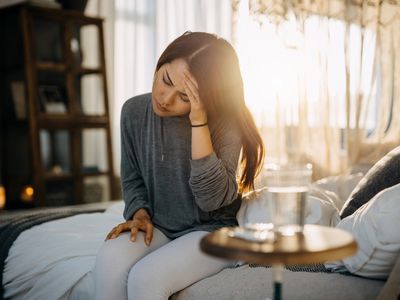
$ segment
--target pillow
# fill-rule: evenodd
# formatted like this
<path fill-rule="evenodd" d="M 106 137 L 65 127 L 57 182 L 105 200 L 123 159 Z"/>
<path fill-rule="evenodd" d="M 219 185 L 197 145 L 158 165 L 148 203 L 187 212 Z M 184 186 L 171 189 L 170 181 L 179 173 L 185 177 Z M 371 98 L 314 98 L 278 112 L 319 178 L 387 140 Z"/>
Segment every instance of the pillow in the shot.
<path fill-rule="evenodd" d="M 340 213 L 342 219 L 352 214 L 360 207 L 375 196 L 379 192 L 400 182 L 400 146 L 398 146 L 383 157 L 368 171 L 358 184 L 344 204 Z"/>
<path fill-rule="evenodd" d="M 360 173 L 342 175 L 332 176 L 326 177 L 314 182 L 312 185 L 321 189 L 325 192 L 335 194 L 335 204 L 340 211 L 347 199 L 364 175 L 363 173 L 359 172 Z"/>
<path fill-rule="evenodd" d="M 335 262 L 330 262 L 325 264 L 326 268 L 340 270 L 343 266 L 349 271 L 357 275 L 373 278 L 382 279 L 386 279 L 389 275 L 400 252 L 400 236 L 399 232 L 400 224 L 400 183 L 380 192 L 372 199 L 359 208 L 355 213 L 346 218 L 341 220 L 336 227 L 343 229 L 353 234 L 358 244 L 358 252 L 354 256 Z"/>

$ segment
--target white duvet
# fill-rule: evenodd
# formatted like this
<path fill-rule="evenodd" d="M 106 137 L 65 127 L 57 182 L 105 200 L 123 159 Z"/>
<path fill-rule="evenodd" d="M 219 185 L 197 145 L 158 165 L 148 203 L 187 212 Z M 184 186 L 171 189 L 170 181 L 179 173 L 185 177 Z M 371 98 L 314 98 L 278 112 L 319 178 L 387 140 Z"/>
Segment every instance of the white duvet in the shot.
<path fill-rule="evenodd" d="M 81 214 L 44 223 L 33 227 L 21 233 L 12 246 L 6 260 L 3 275 L 3 284 L 5 288 L 4 298 L 33 300 L 38 299 L 93 299 L 93 283 L 92 271 L 94 267 L 97 252 L 103 242 L 106 235 L 115 225 L 123 221 L 122 213 L 123 209 L 123 202 L 119 201 L 111 206 L 103 213 Z"/>
<path fill-rule="evenodd" d="M 93 271 L 97 252 L 103 242 L 106 235 L 115 225 L 123 221 L 123 202 L 119 201 L 111 206 L 103 213 L 82 214 L 48 222 L 33 227 L 21 233 L 12 246 L 6 261 L 3 277 L 3 284 L 5 288 L 4 297 L 11 299 L 27 299 L 32 300 L 41 299 L 93 299 L 94 286 Z M 355 180 L 351 177 L 352 181 L 346 180 L 345 185 L 333 178 L 329 181 L 322 181 L 317 185 L 313 189 L 308 202 L 306 223 L 333 226 L 339 221 L 338 211 L 352 189 L 360 178 L 358 175 Z M 257 213 L 261 212 L 258 201 L 255 201 L 251 204 L 243 204 L 238 214 L 239 225 L 243 222 L 243 218 L 257 218 Z M 339 182 L 342 187 L 338 188 Z"/>

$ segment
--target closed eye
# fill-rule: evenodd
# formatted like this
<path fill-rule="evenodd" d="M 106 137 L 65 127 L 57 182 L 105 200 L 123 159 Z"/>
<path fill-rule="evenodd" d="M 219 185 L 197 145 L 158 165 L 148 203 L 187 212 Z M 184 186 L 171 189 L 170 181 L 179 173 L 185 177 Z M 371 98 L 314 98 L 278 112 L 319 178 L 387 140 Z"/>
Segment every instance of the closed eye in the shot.
<path fill-rule="evenodd" d="M 183 102 L 188 103 L 191 101 L 189 99 L 182 96 L 180 97 Z"/>
<path fill-rule="evenodd" d="M 163 79 L 162 77 L 164 84 L 165 84 L 169 86 L 173 85 L 172 84 L 166 80 L 164 76 L 163 75 Z"/>

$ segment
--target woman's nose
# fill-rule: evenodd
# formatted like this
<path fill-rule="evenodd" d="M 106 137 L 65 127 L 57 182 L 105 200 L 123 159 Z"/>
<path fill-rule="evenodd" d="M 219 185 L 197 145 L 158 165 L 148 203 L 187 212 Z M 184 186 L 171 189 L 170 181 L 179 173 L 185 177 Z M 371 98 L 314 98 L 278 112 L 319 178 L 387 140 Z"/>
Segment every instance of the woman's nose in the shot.
<path fill-rule="evenodd" d="M 163 103 L 163 105 L 167 106 L 165 105 L 171 105 L 173 103 L 175 96 L 175 92 L 172 90 L 168 91 L 164 96 Z"/>

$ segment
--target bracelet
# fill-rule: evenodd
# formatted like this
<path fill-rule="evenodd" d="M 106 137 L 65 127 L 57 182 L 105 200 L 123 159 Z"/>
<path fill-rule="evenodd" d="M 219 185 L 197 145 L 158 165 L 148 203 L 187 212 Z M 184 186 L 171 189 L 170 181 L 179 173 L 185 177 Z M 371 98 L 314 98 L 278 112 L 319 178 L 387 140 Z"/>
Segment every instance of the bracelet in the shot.
<path fill-rule="evenodd" d="M 189 125 L 193 128 L 194 127 L 202 127 L 208 125 L 208 122 L 205 123 L 196 125 L 191 125 L 193 124 Z"/>

